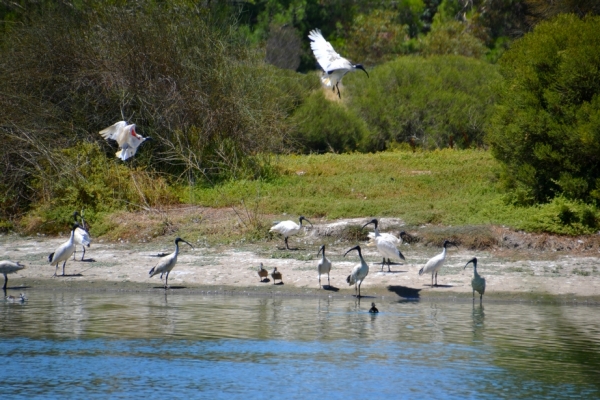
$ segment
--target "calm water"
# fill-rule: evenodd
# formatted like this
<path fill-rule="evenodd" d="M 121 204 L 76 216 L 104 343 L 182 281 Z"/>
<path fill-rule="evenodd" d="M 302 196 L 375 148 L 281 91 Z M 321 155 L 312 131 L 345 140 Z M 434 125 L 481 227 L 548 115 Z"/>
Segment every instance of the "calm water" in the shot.
<path fill-rule="evenodd" d="M 273 298 L 152 292 L 136 294 L 30 291 L 25 304 L 0 303 L 0 361 L 0 393 L 15 398 L 108 398 L 275 398 L 313 398 L 317 396 L 332 398 L 600 398 L 600 307 L 517 304 L 480 304 L 426 301 L 414 302 L 377 301 L 380 314 L 369 315 L 370 299 L 363 299 L 360 304 L 349 298 Z"/>

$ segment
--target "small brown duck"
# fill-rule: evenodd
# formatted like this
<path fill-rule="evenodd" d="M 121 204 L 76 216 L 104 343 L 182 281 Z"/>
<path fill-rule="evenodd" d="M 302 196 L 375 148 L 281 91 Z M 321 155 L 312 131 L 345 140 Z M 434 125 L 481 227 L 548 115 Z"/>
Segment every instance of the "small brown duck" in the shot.
<path fill-rule="evenodd" d="M 376 307 L 374 302 L 372 302 L 372 306 L 369 311 L 369 313 L 377 313 L 379 312 L 377 308 Z"/>
<path fill-rule="evenodd" d="M 281 272 L 277 271 L 277 267 L 276 266 L 271 274 L 271 275 L 273 279 L 275 285 L 275 280 L 280 280 L 280 284 L 283 284 L 282 277 L 282 276 Z"/>
<path fill-rule="evenodd" d="M 259 269 L 258 270 L 258 274 L 260 278 L 260 281 L 263 282 L 268 276 L 268 272 L 267 270 L 263 268 L 263 263 L 260 263 Z"/>
<path fill-rule="evenodd" d="M 10 295 L 6 296 L 6 301 L 10 303 L 15 303 L 19 302 L 22 303 L 26 301 L 27 299 L 24 293 L 20 293 L 20 295 L 18 299 L 17 297 Z"/>

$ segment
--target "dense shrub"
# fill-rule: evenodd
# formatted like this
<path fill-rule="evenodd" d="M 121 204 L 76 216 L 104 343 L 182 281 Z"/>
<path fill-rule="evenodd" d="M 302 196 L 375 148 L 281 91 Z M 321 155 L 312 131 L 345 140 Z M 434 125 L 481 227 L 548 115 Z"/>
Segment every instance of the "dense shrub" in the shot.
<path fill-rule="evenodd" d="M 295 126 L 293 132 L 293 137 L 301 147 L 302 152 L 348 152 L 356 150 L 362 139 L 369 136 L 367 127 L 364 121 L 340 102 L 329 100 L 325 97 L 324 92 L 320 90 L 315 92 L 298 108 L 293 117 L 292 122 Z"/>
<path fill-rule="evenodd" d="M 597 37 L 600 30 L 600 17 L 580 19 L 574 15 L 562 15 L 552 20 L 539 24 L 532 33 L 515 42 L 510 50 L 501 58 L 501 70 L 504 80 L 499 89 L 499 102 L 490 125 L 489 138 L 494 156 L 503 163 L 502 183 L 512 192 L 512 200 L 519 204 L 548 201 L 559 193 L 570 199 L 580 199 L 585 201 L 600 200 L 600 42 Z"/>
<path fill-rule="evenodd" d="M 371 135 L 363 145 L 365 151 L 385 150 L 391 142 L 407 142 L 427 149 L 457 146 L 463 148 L 483 145 L 484 127 L 494 101 L 491 85 L 499 79 L 496 67 L 482 61 L 458 56 L 433 56 L 428 58 L 414 57 L 403 57 L 375 68 L 370 74 L 371 78 L 354 74 L 346 77 L 344 82 L 350 94 L 350 107 L 367 122 Z"/>

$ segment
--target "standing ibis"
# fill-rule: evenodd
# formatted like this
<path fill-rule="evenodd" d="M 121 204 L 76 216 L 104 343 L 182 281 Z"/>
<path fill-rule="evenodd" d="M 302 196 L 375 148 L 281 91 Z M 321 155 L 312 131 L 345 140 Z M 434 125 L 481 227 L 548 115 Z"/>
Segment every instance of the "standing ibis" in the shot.
<path fill-rule="evenodd" d="M 369 267 L 362 256 L 361 249 L 359 245 L 357 245 L 347 251 L 344 255 L 344 258 L 350 251 L 357 250 L 361 264 L 354 267 L 351 273 L 346 280 L 349 285 L 355 285 L 355 295 L 359 298 L 361 297 L 360 290 L 361 285 L 363 281 L 368 274 L 369 270 Z"/>
<path fill-rule="evenodd" d="M 280 234 L 284 236 L 285 243 L 287 250 L 294 250 L 289 248 L 288 241 L 288 237 L 297 234 L 301 230 L 302 226 L 302 222 L 305 221 L 312 225 L 313 224 L 303 216 L 299 216 L 299 224 L 297 224 L 293 221 L 290 220 L 286 221 L 282 221 L 270 228 L 270 232 L 275 232 Z"/>
<path fill-rule="evenodd" d="M 175 239 L 175 245 L 176 247 L 174 252 L 167 255 L 162 258 L 155 267 L 152 268 L 149 272 L 149 276 L 152 277 L 160 273 L 160 278 L 162 279 L 163 274 L 166 274 L 165 279 L 165 283 L 164 288 L 167 289 L 168 287 L 168 277 L 171 270 L 173 269 L 177 262 L 177 256 L 179 252 L 179 243 L 183 242 L 189 245 L 193 249 L 192 245 L 179 237 Z"/>
<path fill-rule="evenodd" d="M 318 262 L 317 269 L 319 280 L 319 287 L 321 287 L 321 275 L 326 274 L 328 275 L 328 286 L 330 286 L 330 275 L 331 265 L 332 265 L 330 260 L 326 258 L 325 253 L 325 245 L 322 245 L 319 250 L 317 256 L 322 253 L 322 257 L 320 261 Z"/>
<path fill-rule="evenodd" d="M 386 262 L 387 257 L 388 272 L 391 272 L 390 265 L 392 264 L 397 265 L 397 263 L 392 263 L 390 258 L 401 260 L 405 260 L 405 258 L 401 252 L 397 249 L 396 245 L 402 243 L 399 239 L 393 235 L 388 233 L 381 234 L 378 229 L 378 223 L 377 219 L 373 219 L 363 226 L 362 228 L 364 228 L 370 224 L 374 224 L 374 231 L 372 235 L 369 235 L 380 253 L 383 257 L 381 268 L 383 271 L 383 266 Z"/>
<path fill-rule="evenodd" d="M 473 290 L 473 301 L 474 299 L 474 294 L 476 290 L 480 295 L 480 302 L 482 301 L 482 297 L 485 291 L 486 286 L 486 282 L 484 278 L 479 275 L 477 271 L 477 258 L 474 257 L 466 263 L 463 269 L 465 269 L 469 263 L 473 263 L 474 276 L 471 281 L 471 285 Z"/>
<path fill-rule="evenodd" d="M 437 281 L 437 275 L 439 270 L 440 270 L 444 263 L 446 255 L 446 249 L 448 245 L 452 245 L 456 246 L 455 244 L 447 240 L 445 240 L 443 244 L 443 252 L 431 258 L 426 264 L 426 265 L 419 270 L 419 276 L 428 273 L 432 273 L 432 285 L 430 286 L 438 286 Z M 435 285 L 434 284 L 434 274 L 435 276 Z"/>

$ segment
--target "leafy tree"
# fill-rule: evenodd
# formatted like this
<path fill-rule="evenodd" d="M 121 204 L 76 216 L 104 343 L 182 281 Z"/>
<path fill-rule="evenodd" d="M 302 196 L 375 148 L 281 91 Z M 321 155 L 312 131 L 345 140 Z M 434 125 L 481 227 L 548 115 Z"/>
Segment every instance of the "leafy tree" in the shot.
<path fill-rule="evenodd" d="M 600 42 L 597 37 L 600 30 L 600 16 L 581 19 L 571 14 L 559 16 L 549 21 L 540 23 L 533 32 L 516 41 L 501 59 L 501 73 L 504 78 L 503 83 L 498 87 L 499 101 L 489 127 L 488 134 L 494 156 L 503 164 L 502 182 L 511 191 L 513 200 L 519 203 L 546 202 L 560 194 L 570 199 L 580 199 L 585 201 L 600 200 Z"/>

